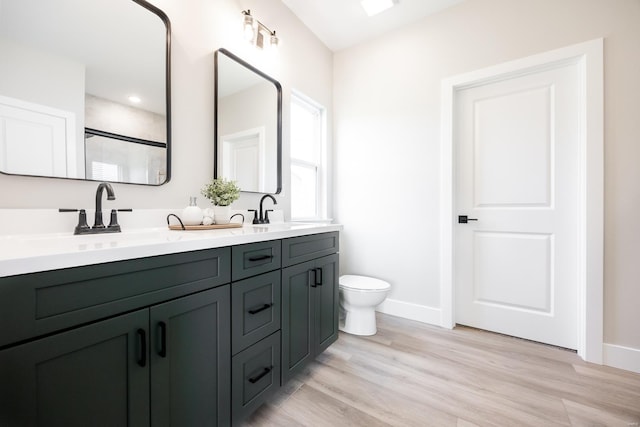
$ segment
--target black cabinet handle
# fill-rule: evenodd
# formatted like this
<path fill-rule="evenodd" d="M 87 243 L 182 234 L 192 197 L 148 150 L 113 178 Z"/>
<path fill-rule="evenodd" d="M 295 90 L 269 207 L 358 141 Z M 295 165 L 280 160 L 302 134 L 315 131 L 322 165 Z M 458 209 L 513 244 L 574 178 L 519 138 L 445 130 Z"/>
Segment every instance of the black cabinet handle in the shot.
<path fill-rule="evenodd" d="M 269 308 L 273 306 L 273 303 L 268 303 L 270 304 L 265 304 L 261 306 L 258 308 L 249 309 L 248 312 L 250 314 L 256 314 Z"/>
<path fill-rule="evenodd" d="M 139 339 L 139 356 L 137 362 L 139 366 L 144 367 L 146 366 L 147 353 L 146 348 L 146 334 L 145 330 L 141 328 L 137 330 L 137 334 Z"/>
<path fill-rule="evenodd" d="M 312 275 L 316 276 L 315 275 L 315 270 L 313 269 L 309 270 L 308 271 L 308 285 L 312 287 L 316 287 L 315 278 L 315 276 L 312 281 Z"/>
<path fill-rule="evenodd" d="M 254 377 L 248 379 L 249 382 L 253 384 L 260 380 L 261 379 L 269 373 L 273 368 L 273 366 L 269 366 L 271 367 L 265 367 L 261 373 Z"/>
<path fill-rule="evenodd" d="M 260 261 L 274 258 L 274 256 L 272 255 L 259 255 L 261 256 L 257 256 L 249 257 L 248 261 Z"/>
<path fill-rule="evenodd" d="M 315 276 L 315 285 L 318 286 L 322 286 L 322 268 L 316 268 L 315 270 L 314 268 Z"/>
<path fill-rule="evenodd" d="M 158 326 L 160 334 L 160 348 L 158 352 L 159 356 L 165 358 L 167 353 L 166 332 L 166 323 L 162 321 L 158 323 Z"/>

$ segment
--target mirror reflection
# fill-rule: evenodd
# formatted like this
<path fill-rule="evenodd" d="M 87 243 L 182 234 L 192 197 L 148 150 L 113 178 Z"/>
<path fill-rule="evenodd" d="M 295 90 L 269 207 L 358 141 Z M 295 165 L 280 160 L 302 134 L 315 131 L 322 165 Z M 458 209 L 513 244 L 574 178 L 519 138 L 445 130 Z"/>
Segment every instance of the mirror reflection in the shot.
<path fill-rule="evenodd" d="M 215 54 L 216 70 L 216 139 L 215 144 L 216 158 L 214 172 L 215 178 L 222 177 L 236 181 L 242 191 L 278 194 L 281 190 L 281 127 L 282 102 L 281 87 L 279 83 L 259 70 L 224 49 L 219 49 Z"/>
<path fill-rule="evenodd" d="M 2 60 L 0 71 L 0 144 L 0 172 L 11 174 L 159 185 L 170 179 L 169 34 L 169 21 L 164 13 L 142 0 L 0 0 L 0 53 Z"/>

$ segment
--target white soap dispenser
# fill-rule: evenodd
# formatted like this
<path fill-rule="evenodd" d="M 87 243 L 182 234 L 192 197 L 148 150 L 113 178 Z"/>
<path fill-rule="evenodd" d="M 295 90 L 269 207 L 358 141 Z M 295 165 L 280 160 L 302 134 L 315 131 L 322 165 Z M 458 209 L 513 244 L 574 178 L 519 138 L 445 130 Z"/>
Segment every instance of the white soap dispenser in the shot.
<path fill-rule="evenodd" d="M 190 201 L 189 206 L 185 208 L 182 212 L 181 219 L 184 225 L 201 225 L 203 218 L 203 213 L 202 209 L 198 207 L 196 202 L 198 198 L 194 197 L 190 197 Z"/>

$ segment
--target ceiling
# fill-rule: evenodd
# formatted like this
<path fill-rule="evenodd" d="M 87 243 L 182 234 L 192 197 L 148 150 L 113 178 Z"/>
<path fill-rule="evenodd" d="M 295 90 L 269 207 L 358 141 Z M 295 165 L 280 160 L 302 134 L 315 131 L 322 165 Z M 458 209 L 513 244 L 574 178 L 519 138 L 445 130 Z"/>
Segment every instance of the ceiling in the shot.
<path fill-rule="evenodd" d="M 360 4 L 360 0 L 282 0 L 285 5 L 331 50 L 338 51 L 376 37 L 390 31 L 421 19 L 425 17 L 462 2 L 463 0 L 394 0 L 396 4 L 390 9 L 372 17 L 368 17 Z"/>

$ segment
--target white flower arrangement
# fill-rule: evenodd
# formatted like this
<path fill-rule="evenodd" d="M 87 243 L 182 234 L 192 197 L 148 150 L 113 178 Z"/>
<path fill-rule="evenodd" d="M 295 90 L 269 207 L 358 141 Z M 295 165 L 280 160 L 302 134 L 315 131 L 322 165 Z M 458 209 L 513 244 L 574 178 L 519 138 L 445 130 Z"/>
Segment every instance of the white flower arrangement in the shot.
<path fill-rule="evenodd" d="M 201 194 L 211 201 L 214 206 L 228 206 L 230 205 L 239 198 L 241 189 L 237 185 L 235 181 L 228 180 L 224 178 L 220 178 L 216 179 L 213 179 L 210 183 L 205 185 L 201 190 Z"/>

